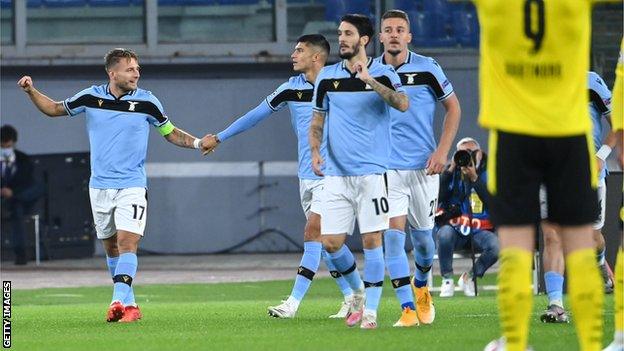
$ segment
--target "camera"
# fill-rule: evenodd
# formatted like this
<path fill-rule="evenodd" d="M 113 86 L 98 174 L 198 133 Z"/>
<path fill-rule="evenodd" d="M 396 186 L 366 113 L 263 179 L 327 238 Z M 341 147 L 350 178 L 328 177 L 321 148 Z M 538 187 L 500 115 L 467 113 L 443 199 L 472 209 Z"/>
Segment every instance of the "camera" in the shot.
<path fill-rule="evenodd" d="M 437 226 L 441 226 L 447 224 L 451 220 L 460 216 L 461 216 L 462 212 L 461 208 L 459 204 L 450 204 L 445 206 L 440 213 L 436 215 L 435 219 L 434 219 Z"/>
<path fill-rule="evenodd" d="M 455 163 L 457 167 L 466 167 L 470 165 L 472 162 L 472 164 L 476 164 L 476 153 L 475 151 L 463 150 L 458 150 L 453 156 L 454 163 Z"/>

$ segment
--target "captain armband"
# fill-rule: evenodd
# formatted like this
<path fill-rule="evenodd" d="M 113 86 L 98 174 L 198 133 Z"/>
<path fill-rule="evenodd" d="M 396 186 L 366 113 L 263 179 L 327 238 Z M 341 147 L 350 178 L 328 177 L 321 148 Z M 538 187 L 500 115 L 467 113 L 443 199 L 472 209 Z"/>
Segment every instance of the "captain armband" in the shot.
<path fill-rule="evenodd" d="M 171 133 L 175 128 L 175 126 L 169 121 L 166 122 L 166 123 L 158 127 L 157 126 L 159 133 L 163 136 L 165 136 Z"/>

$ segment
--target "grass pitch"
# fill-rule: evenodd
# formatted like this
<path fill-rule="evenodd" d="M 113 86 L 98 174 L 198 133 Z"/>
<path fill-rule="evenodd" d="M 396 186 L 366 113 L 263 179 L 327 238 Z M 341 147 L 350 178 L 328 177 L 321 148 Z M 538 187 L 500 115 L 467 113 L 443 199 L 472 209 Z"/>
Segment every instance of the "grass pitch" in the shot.
<path fill-rule="evenodd" d="M 437 314 L 434 324 L 415 328 L 401 329 L 391 327 L 401 313 L 388 280 L 385 285 L 378 319 L 379 326 L 377 330 L 348 329 L 342 320 L 334 320 L 326 318 L 337 311 L 341 296 L 334 282 L 329 278 L 315 280 L 296 317 L 291 320 L 280 320 L 269 317 L 266 312 L 266 306 L 277 304 L 290 293 L 292 281 L 277 281 L 253 283 L 193 284 L 135 286 L 135 294 L 145 317 L 135 324 L 105 323 L 105 314 L 111 295 L 112 287 L 42 289 L 13 291 L 12 341 L 14 350 L 104 350 L 108 351 L 131 350 L 318 350 L 482 350 L 486 343 L 499 336 L 499 330 L 495 294 L 487 291 L 476 298 L 467 298 L 460 292 L 450 299 L 434 298 Z M 534 298 L 530 343 L 536 350 L 578 350 L 573 324 L 562 325 L 542 324 L 538 317 L 547 302 L 543 295 Z M 613 299 L 611 295 L 606 297 L 604 345 L 611 341 L 613 331 Z M 489 277 L 487 283 L 493 283 L 493 277 Z"/>

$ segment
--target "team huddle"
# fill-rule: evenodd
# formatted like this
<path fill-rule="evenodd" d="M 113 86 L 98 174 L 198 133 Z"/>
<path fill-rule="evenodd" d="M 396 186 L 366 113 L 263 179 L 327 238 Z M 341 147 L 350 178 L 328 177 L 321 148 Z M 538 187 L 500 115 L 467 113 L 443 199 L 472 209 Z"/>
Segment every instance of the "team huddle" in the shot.
<path fill-rule="evenodd" d="M 134 322 L 142 317 L 131 285 L 137 271 L 137 248 L 145 228 L 147 209 L 145 161 L 150 123 L 170 142 L 180 147 L 197 149 L 206 156 L 223 142 L 247 130 L 287 105 L 298 142 L 298 171 L 301 205 L 307 219 L 304 231 L 304 250 L 290 296 L 279 305 L 268 307 L 269 316 L 293 319 L 323 260 L 344 297 L 340 310 L 329 318 L 343 318 L 350 328 L 377 329 L 377 314 L 386 269 L 402 312 L 394 327 L 410 327 L 434 322 L 436 313 L 428 282 L 436 247 L 433 236 L 440 184 L 439 175 L 443 172 L 460 123 L 461 107 L 452 85 L 435 59 L 409 51 L 411 38 L 408 14 L 392 9 L 382 16 L 379 37 L 385 52 L 378 58 L 367 57 L 366 48 L 377 36 L 369 17 L 353 14 L 343 16 L 338 27 L 339 62 L 326 66 L 331 46 L 321 34 L 301 35 L 290 58 L 297 73 L 260 103 L 221 132 L 197 138 L 172 125 L 157 97 L 137 86 L 140 75 L 137 55 L 128 49 L 114 49 L 104 57 L 109 83 L 89 88 L 59 103 L 35 90 L 31 77 L 25 76 L 18 83 L 42 112 L 51 117 L 86 113 L 91 155 L 90 199 L 98 238 L 103 242 L 114 287 L 112 301 L 106 314 L 109 322 Z M 539 188 L 544 186 L 549 222 L 558 225 L 568 268 L 570 298 L 582 350 L 599 350 L 601 345 L 603 296 L 590 225 L 598 218 L 597 175 L 587 100 L 587 85 L 590 1 L 569 3 L 520 0 L 506 1 L 476 0 L 482 31 L 480 85 L 480 124 L 491 130 L 487 185 L 492 198 L 492 217 L 499 230 L 501 266 L 499 276 L 499 308 L 504 337 L 487 345 L 486 350 L 526 350 L 532 298 L 530 276 L 534 224 L 540 219 Z M 357 222 L 364 250 L 364 269 L 361 275 L 351 250 L 344 244 Z M 616 267 L 616 341 L 624 344 L 621 316 L 621 249 Z M 433 118 L 438 101 L 446 110 L 438 144 L 434 137 Z M 410 263 L 404 248 L 408 234 L 414 248 L 414 275 L 410 277 Z M 614 102 L 613 130 L 621 129 L 621 113 Z M 596 102 L 602 114 L 608 111 L 607 97 L 598 96 Z M 554 39 L 564 32 L 574 34 L 567 42 Z M 561 13 L 576 13 L 570 21 L 563 21 Z M 552 25 L 544 35 L 544 21 Z M 532 23 L 530 16 L 542 16 Z M 526 11 L 517 11 L 509 2 Z"/>

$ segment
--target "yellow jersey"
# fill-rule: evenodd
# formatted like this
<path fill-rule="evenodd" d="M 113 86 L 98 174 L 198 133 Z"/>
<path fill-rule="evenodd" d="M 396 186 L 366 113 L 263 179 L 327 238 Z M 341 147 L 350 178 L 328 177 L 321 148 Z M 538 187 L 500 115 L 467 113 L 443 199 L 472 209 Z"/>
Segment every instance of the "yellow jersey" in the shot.
<path fill-rule="evenodd" d="M 511 133 L 550 137 L 586 134 L 591 131 L 591 123 L 587 103 L 589 99 L 587 85 L 587 73 L 589 66 L 592 0 L 473 0 L 476 6 L 481 27 L 480 70 L 480 104 L 479 123 L 484 127 Z"/>
<path fill-rule="evenodd" d="M 620 52 L 618 61 L 616 69 L 616 78 L 613 90 L 612 105 L 612 127 L 613 131 L 622 130 L 624 129 L 624 111 L 623 109 L 624 89 L 624 38 L 623 37 L 621 44 Z"/>

